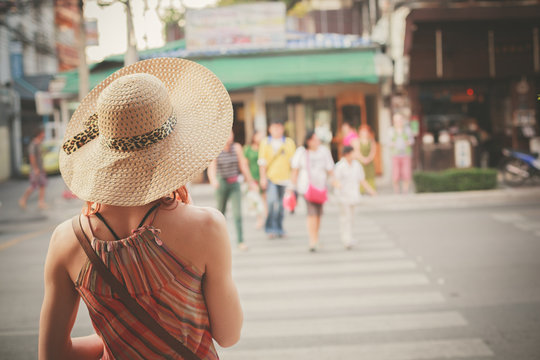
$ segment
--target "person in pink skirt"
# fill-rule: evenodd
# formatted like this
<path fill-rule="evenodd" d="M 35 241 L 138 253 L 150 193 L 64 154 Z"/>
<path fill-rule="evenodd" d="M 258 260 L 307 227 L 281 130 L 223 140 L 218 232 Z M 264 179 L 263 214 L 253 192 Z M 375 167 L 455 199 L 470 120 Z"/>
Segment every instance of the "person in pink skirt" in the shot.
<path fill-rule="evenodd" d="M 390 130 L 388 142 L 389 147 L 392 154 L 392 169 L 393 187 L 395 193 L 408 193 L 412 172 L 412 146 L 414 143 L 414 137 L 411 130 L 405 123 L 405 118 L 403 114 L 399 113 L 395 113 L 393 117 L 393 126 Z M 400 181 L 402 186 L 400 188 Z"/>

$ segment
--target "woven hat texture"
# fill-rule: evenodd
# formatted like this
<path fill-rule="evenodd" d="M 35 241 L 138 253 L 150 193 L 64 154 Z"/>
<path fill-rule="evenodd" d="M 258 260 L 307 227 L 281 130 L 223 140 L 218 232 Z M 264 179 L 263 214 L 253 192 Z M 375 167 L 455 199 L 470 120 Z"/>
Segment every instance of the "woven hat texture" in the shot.
<path fill-rule="evenodd" d="M 60 150 L 60 171 L 67 185 L 73 193 L 83 200 L 118 206 L 136 206 L 146 204 L 169 194 L 187 183 L 210 164 L 223 149 L 231 131 L 233 116 L 231 100 L 224 86 L 213 73 L 201 65 L 187 60 L 174 58 L 158 58 L 141 61 L 118 70 L 94 88 L 82 101 L 74 113 L 67 127 L 64 142 L 79 143 L 78 147 L 71 152 Z M 85 134 L 96 115 L 98 135 L 94 138 L 79 134 Z"/>

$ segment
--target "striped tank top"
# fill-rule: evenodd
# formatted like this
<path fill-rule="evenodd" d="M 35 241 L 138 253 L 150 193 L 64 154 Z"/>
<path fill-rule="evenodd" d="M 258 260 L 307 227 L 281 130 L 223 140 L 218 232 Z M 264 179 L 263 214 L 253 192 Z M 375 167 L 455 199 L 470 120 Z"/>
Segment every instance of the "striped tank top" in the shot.
<path fill-rule="evenodd" d="M 204 274 L 196 268 L 173 254 L 159 238 L 160 231 L 151 225 L 143 225 L 149 212 L 139 227 L 128 238 L 120 239 L 100 215 L 96 214 L 105 224 L 118 241 L 106 241 L 97 239 L 92 232 L 92 245 L 97 254 L 143 308 L 166 330 L 190 349 L 201 359 L 218 359 L 210 331 L 209 317 L 202 290 L 202 279 Z M 77 278 L 76 289 L 87 306 L 94 328 L 104 343 L 104 351 L 103 360 L 118 359 L 181 359 L 166 343 L 151 332 L 131 314 L 93 267 L 88 259 Z"/>
<path fill-rule="evenodd" d="M 217 174 L 224 179 L 227 179 L 237 177 L 240 173 L 238 161 L 237 154 L 234 148 L 234 143 L 228 150 L 226 149 L 222 151 L 219 155 L 217 159 Z"/>

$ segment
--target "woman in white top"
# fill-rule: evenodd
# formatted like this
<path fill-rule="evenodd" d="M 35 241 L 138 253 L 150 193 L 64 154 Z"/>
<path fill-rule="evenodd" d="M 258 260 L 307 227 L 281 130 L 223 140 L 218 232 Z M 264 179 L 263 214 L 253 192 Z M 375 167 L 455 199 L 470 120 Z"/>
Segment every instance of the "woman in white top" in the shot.
<path fill-rule="evenodd" d="M 304 195 L 307 191 L 310 185 L 322 191 L 326 191 L 328 177 L 332 175 L 334 164 L 331 153 L 326 147 L 322 146 L 320 141 L 314 131 L 309 131 L 306 136 L 304 146 L 298 148 L 290 163 L 293 170 L 291 181 L 293 185 L 297 189 L 298 193 Z M 307 208 L 307 226 L 309 237 L 309 248 L 312 252 L 316 251 L 319 240 L 319 231 L 321 218 L 322 214 L 323 204 L 309 201 L 306 198 Z"/>

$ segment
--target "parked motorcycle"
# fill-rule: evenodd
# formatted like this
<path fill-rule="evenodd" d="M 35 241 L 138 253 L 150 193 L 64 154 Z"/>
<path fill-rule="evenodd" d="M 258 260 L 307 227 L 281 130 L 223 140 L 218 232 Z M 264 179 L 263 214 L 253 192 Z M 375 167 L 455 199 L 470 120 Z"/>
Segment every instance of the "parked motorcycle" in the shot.
<path fill-rule="evenodd" d="M 504 157 L 501 162 L 499 169 L 502 175 L 503 182 L 510 186 L 518 186 L 523 184 L 527 180 L 535 178 L 540 179 L 540 161 L 538 153 L 533 154 L 529 154 L 511 150 L 509 149 L 503 149 L 503 153 Z"/>

